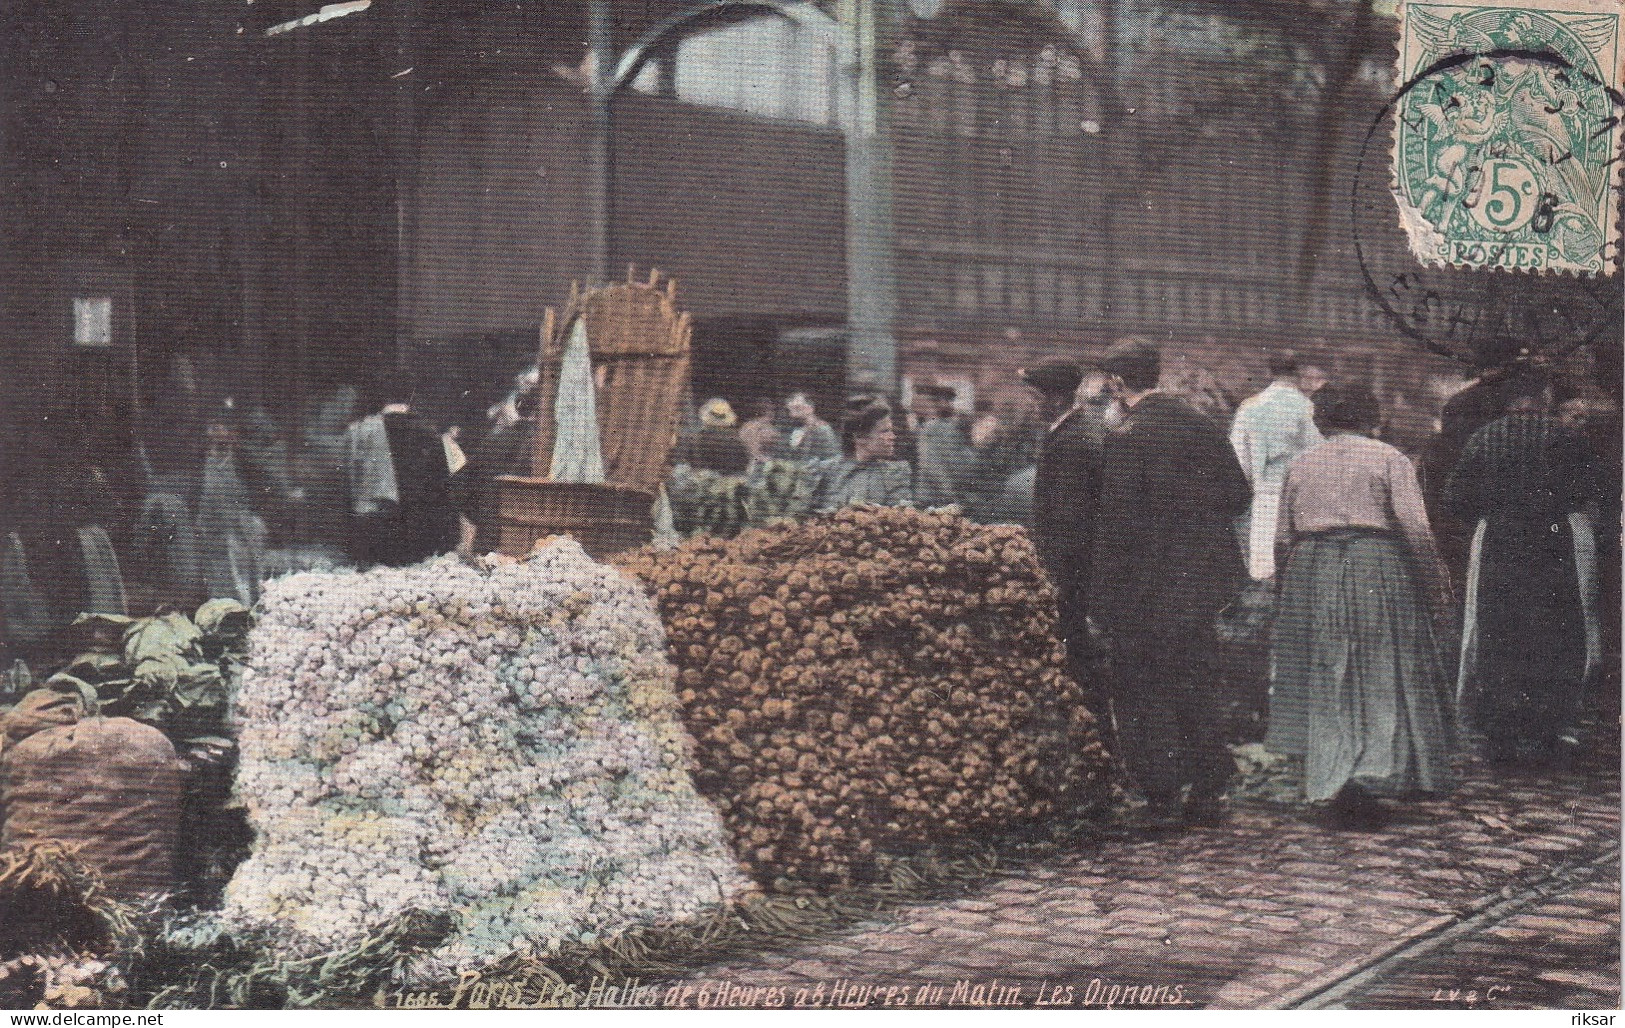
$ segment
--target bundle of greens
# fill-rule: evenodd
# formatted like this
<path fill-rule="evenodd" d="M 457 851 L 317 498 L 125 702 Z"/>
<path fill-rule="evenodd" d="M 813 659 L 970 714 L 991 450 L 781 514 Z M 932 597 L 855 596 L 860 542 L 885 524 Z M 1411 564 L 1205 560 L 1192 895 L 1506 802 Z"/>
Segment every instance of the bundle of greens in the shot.
<path fill-rule="evenodd" d="M 231 748 L 226 720 L 228 698 L 244 654 L 252 617 L 247 608 L 232 599 L 212 599 L 203 604 L 191 618 L 175 611 L 140 619 L 108 614 L 83 614 L 74 622 L 91 636 L 89 648 L 44 682 L 44 687 L 65 692 L 78 692 L 86 701 L 86 710 L 104 717 L 126 717 L 160 728 L 182 752 Z"/>

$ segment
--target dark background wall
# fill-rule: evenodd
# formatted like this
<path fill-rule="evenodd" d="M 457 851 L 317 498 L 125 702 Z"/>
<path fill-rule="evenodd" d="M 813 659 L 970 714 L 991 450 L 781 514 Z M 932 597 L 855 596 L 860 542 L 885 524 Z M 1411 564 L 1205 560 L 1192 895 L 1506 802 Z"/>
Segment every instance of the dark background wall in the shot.
<path fill-rule="evenodd" d="M 588 272 L 582 6 L 407 0 L 269 39 L 267 25 L 310 10 L 290 0 L 158 2 L 7 0 L 2 9 L 4 217 L 0 219 L 0 346 L 11 400 L 98 411 L 140 392 L 149 426 L 162 423 L 173 355 L 186 353 L 210 388 L 263 398 L 286 421 L 297 420 L 327 389 L 384 374 L 413 374 L 444 408 L 476 408 L 530 357 L 542 312 Z M 1082 26 L 1064 26 L 1041 7 L 963 0 L 931 20 L 906 20 L 891 50 L 888 81 L 902 371 L 914 379 L 968 378 L 982 394 L 1014 390 L 1013 369 L 1051 354 L 1081 355 L 1128 331 L 1164 340 L 1240 393 L 1257 384 L 1267 347 L 1308 345 L 1390 381 L 1451 370 L 1409 343 L 1369 300 L 1352 245 L 1349 199 L 1365 131 L 1388 95 L 1390 20 L 1360 29 L 1176 3 L 1087 4 Z M 740 398 L 831 382 L 849 285 L 846 278 L 843 138 L 837 124 L 767 117 L 628 90 L 614 104 L 611 264 L 672 274 L 697 322 L 696 389 Z M 115 348 L 93 353 L 70 345 L 69 300 L 80 293 L 115 296 Z M 616 40 L 624 46 L 675 5 L 617 3 Z M 1385 264 L 1406 260 L 1396 218 L 1376 219 L 1366 243 Z M 1373 210 L 1390 203 L 1376 174 L 1363 184 Z"/>

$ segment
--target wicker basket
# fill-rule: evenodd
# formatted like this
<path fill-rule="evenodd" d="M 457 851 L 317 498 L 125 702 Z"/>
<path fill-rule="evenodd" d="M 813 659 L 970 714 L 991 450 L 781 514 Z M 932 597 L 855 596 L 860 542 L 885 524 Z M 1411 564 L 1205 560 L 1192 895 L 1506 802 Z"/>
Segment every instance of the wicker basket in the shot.
<path fill-rule="evenodd" d="M 652 539 L 654 495 L 645 491 L 617 485 L 555 482 L 538 478 L 506 475 L 496 477 L 496 550 L 517 557 L 527 556 L 537 541 L 551 535 L 568 535 L 576 539 L 592 558 L 601 559 L 647 543 Z"/>
<path fill-rule="evenodd" d="M 653 270 L 645 282 L 632 281 L 630 269 L 628 282 L 584 290 L 575 284 L 562 315 L 549 307 L 544 314 L 538 363 L 540 410 L 552 411 L 557 397 L 559 371 L 571 328 L 578 319 L 584 321 L 597 388 L 597 408 L 606 481 L 650 492 L 658 491 L 670 471 L 670 457 L 678 438 L 682 407 L 689 393 L 691 317 L 676 306 L 676 284 Z M 550 471 L 555 429 L 551 418 L 541 418 L 533 452 L 532 476 L 546 477 Z"/>

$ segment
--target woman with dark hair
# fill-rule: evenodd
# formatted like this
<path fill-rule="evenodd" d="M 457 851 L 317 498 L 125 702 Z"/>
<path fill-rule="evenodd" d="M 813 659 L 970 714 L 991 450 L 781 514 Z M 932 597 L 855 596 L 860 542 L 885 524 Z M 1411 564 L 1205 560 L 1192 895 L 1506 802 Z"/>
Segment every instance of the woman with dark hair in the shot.
<path fill-rule="evenodd" d="M 822 513 L 855 503 L 870 503 L 888 506 L 912 506 L 911 470 L 907 464 L 893 459 L 896 445 L 896 432 L 890 405 L 878 400 L 849 408 L 840 430 L 843 455 L 814 463 L 808 467 L 812 511 Z"/>
<path fill-rule="evenodd" d="M 1267 746 L 1305 759 L 1305 797 L 1312 802 L 1330 800 L 1332 822 L 1339 827 L 1375 827 L 1387 817 L 1376 796 L 1447 792 L 1452 781 L 1448 760 L 1457 743 L 1457 719 L 1442 649 L 1453 606 L 1448 576 L 1437 553 L 1414 468 L 1406 455 L 1371 437 L 1382 417 L 1378 401 L 1368 388 L 1334 384 L 1316 397 L 1316 423 L 1326 439 L 1291 461 L 1283 484 L 1276 543 L 1284 572 L 1273 640 L 1273 677 Z"/>

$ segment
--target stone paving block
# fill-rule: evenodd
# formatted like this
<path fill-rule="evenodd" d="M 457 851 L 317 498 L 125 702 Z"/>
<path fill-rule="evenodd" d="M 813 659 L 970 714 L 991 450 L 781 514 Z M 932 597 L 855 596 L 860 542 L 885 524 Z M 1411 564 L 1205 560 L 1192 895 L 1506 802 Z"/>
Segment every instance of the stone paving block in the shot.
<path fill-rule="evenodd" d="M 1253 946 L 1252 941 L 1229 934 L 1217 934 L 1210 932 L 1177 932 L 1172 935 L 1174 951 L 1182 956 L 1191 951 L 1199 951 L 1230 954 L 1248 952 Z"/>
<path fill-rule="evenodd" d="M 1300 956 L 1313 958 L 1319 962 L 1322 970 L 1332 966 L 1346 958 L 1351 949 L 1345 944 L 1333 941 L 1304 941 L 1295 939 L 1292 943 L 1292 953 Z"/>
<path fill-rule="evenodd" d="M 1325 971 L 1325 963 L 1320 960 L 1287 954 L 1270 954 L 1262 957 L 1260 962 L 1266 966 L 1300 975 L 1312 975 Z"/>
<path fill-rule="evenodd" d="M 1130 937 L 1149 939 L 1160 941 L 1169 936 L 1169 929 L 1162 925 L 1153 925 L 1130 922 L 1118 922 L 1105 931 L 1106 936 L 1113 938 Z"/>
<path fill-rule="evenodd" d="M 1466 880 L 1467 876 L 1461 869 L 1437 867 L 1418 870 L 1414 873 L 1420 877 L 1432 881 L 1439 881 L 1454 882 Z"/>
<path fill-rule="evenodd" d="M 1561 918 L 1568 917 L 1583 919 L 1591 919 L 1596 917 L 1598 912 L 1592 907 L 1583 904 L 1567 903 L 1555 903 L 1546 905 L 1542 908 L 1542 912 L 1547 915 Z"/>
<path fill-rule="evenodd" d="M 1018 962 L 1008 966 L 1011 973 L 1019 971 L 1024 975 L 1029 973 L 1027 964 L 1046 955 L 1047 947 L 1031 939 L 996 938 L 982 943 L 982 948 L 1005 954 Z"/>
<path fill-rule="evenodd" d="M 994 919 L 985 913 L 968 911 L 961 908 L 950 908 L 936 911 L 933 918 L 937 921 L 963 927 L 984 928 L 992 924 Z"/>
<path fill-rule="evenodd" d="M 1544 932 L 1555 937 L 1590 937 L 1612 935 L 1617 935 L 1619 931 L 1618 925 L 1598 921 L 1584 920 L 1572 920 L 1535 915 L 1518 917 L 1512 921 L 1516 927 L 1532 929 Z"/>
<path fill-rule="evenodd" d="M 1042 906 L 1059 917 L 1082 916 L 1094 916 L 1102 913 L 1102 906 L 1091 895 L 1075 894 L 1053 896 L 1044 900 Z"/>
<path fill-rule="evenodd" d="M 933 964 L 918 967 L 913 977 L 923 981 L 943 983 L 950 983 L 962 975 L 962 968 L 941 964 Z"/>
<path fill-rule="evenodd" d="M 1325 887 L 1319 889 L 1305 888 L 1303 882 L 1293 891 L 1285 892 L 1275 900 L 1284 905 L 1311 905 L 1321 907 L 1346 908 L 1355 906 L 1363 901 L 1359 898 L 1347 894 L 1341 881 L 1325 883 Z"/>
<path fill-rule="evenodd" d="M 1057 939 L 1051 938 L 1043 955 L 1045 963 L 1060 968 L 1068 973 L 1089 973 L 1103 962 L 1106 949 L 1098 939 Z"/>
<path fill-rule="evenodd" d="M 1617 994 L 1621 987 L 1620 977 L 1611 977 L 1598 973 L 1554 970 L 1539 973 L 1538 977 L 1543 980 L 1563 984 L 1573 985 L 1595 992 L 1607 994 Z"/>
<path fill-rule="evenodd" d="M 1290 932 L 1301 928 L 1300 922 L 1292 918 L 1273 915 L 1253 915 L 1247 920 L 1264 928 L 1275 930 L 1279 932 Z"/>
<path fill-rule="evenodd" d="M 1298 984 L 1303 981 L 1303 975 L 1281 971 L 1247 976 L 1244 980 L 1256 987 L 1267 990 L 1272 993 L 1282 991 Z"/>
<path fill-rule="evenodd" d="M 1113 951 L 1131 951 L 1143 953 L 1161 952 L 1164 947 L 1161 939 L 1132 934 L 1115 934 L 1100 938 L 1099 943 L 1102 948 Z"/>
<path fill-rule="evenodd" d="M 1043 909 L 1035 906 L 1011 906 L 1002 910 L 999 916 L 1004 921 L 1039 926 L 1044 926 L 1054 920 L 1053 916 Z"/>
<path fill-rule="evenodd" d="M 1037 882 L 1018 879 L 1009 879 L 999 883 L 998 890 L 1002 892 L 1029 894 L 1043 891 L 1044 887 Z"/>
<path fill-rule="evenodd" d="M 1270 990 L 1253 984 L 1244 984 L 1240 982 L 1232 982 L 1226 984 L 1212 994 L 1209 1002 L 1211 1006 L 1232 1009 L 1256 1007 L 1271 995 Z"/>
<path fill-rule="evenodd" d="M 1164 908 L 1123 907 L 1113 912 L 1112 916 L 1120 919 L 1148 925 L 1163 925 L 1175 919 L 1175 915 L 1171 910 Z"/>
<path fill-rule="evenodd" d="M 1306 925 L 1325 925 L 1341 921 L 1349 916 L 1346 911 L 1316 910 L 1311 909 L 1296 912 L 1292 915 Z"/>
<path fill-rule="evenodd" d="M 1127 881 L 1116 884 L 1116 889 L 1121 892 L 1154 895 L 1166 895 L 1168 891 L 1167 884 L 1163 882 Z"/>
<path fill-rule="evenodd" d="M 1515 874 L 1528 865 L 1531 861 L 1514 857 L 1498 857 L 1481 856 L 1473 858 L 1474 865 L 1483 868 L 1487 868 L 1505 874 Z"/>
<path fill-rule="evenodd" d="M 1221 932 L 1227 930 L 1230 924 L 1229 919 L 1217 919 L 1202 917 L 1185 916 L 1177 918 L 1164 926 L 1167 931 L 1174 933 L 1190 933 Z"/>
<path fill-rule="evenodd" d="M 1514 921 L 1534 914 L 1551 915 L 1592 921 L 1601 920 L 1619 921 L 1620 912 L 1620 894 L 1603 891 L 1582 892 L 1576 891 L 1555 896 L 1549 901 L 1514 917 Z"/>
<path fill-rule="evenodd" d="M 1090 937 L 1102 934 L 1112 927 L 1116 922 L 1103 917 L 1084 915 L 1078 916 L 1059 918 L 1052 925 L 1059 932 L 1070 932 L 1076 937 Z"/>
<path fill-rule="evenodd" d="M 1053 937 L 1056 933 L 1056 928 L 1052 925 L 1017 921 L 1002 917 L 994 929 L 988 933 L 988 937 L 1008 936 L 1014 938 L 1044 938 Z"/>
<path fill-rule="evenodd" d="M 861 949 L 837 943 L 826 943 L 802 948 L 800 952 L 804 955 L 828 959 L 834 961 L 850 961 L 858 957 Z"/>
<path fill-rule="evenodd" d="M 1589 836 L 1576 834 L 1571 831 L 1561 831 L 1559 832 L 1547 832 L 1542 834 L 1542 838 L 1548 841 L 1565 844 L 1568 848 L 1577 849 L 1586 846 L 1590 840 Z"/>
<path fill-rule="evenodd" d="M 1424 909 L 1432 906 L 1435 902 L 1417 892 L 1390 890 L 1373 890 L 1363 894 L 1363 899 L 1383 905 L 1405 909 Z"/>
<path fill-rule="evenodd" d="M 1553 838 L 1531 838 L 1522 841 L 1519 847 L 1545 853 L 1565 853 L 1576 847 Z"/>
<path fill-rule="evenodd" d="M 1294 877 L 1304 877 L 1328 879 L 1336 879 L 1344 873 L 1345 869 L 1331 864 L 1300 860 L 1296 861 L 1283 862 L 1277 865 L 1279 870 Z"/>
<path fill-rule="evenodd" d="M 954 958 L 954 963 L 965 969 L 973 971 L 986 971 L 1005 968 L 1011 959 L 1008 955 L 989 948 L 966 949 Z"/>

